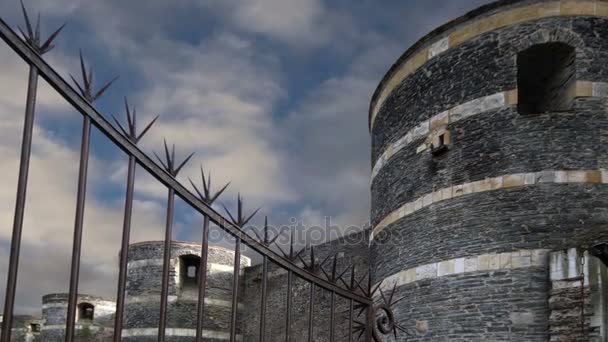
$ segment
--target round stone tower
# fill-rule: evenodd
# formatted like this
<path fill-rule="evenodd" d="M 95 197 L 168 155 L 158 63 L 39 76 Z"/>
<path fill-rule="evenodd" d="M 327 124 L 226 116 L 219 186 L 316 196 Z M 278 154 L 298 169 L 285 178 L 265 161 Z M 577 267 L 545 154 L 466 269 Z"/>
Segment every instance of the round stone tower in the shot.
<path fill-rule="evenodd" d="M 607 338 L 606 291 L 606 267 L 596 255 L 608 238 L 608 83 L 608 1 L 573 1 L 505 0 L 483 6 L 431 32 L 406 51 L 392 66 L 373 95 L 369 115 L 372 144 L 372 266 L 375 282 L 387 289 L 397 285 L 396 297 L 405 297 L 394 309 L 400 324 L 417 333 L 413 340 L 452 341 L 555 341 L 578 336 L 587 341 L 596 336 Z"/>
<path fill-rule="evenodd" d="M 106 341 L 112 337 L 115 309 L 115 302 L 96 296 L 79 294 L 77 298 L 77 309 L 75 327 L 75 341 Z M 42 297 L 42 313 L 41 326 L 31 328 L 40 330 L 40 341 L 61 342 L 65 340 L 65 330 L 69 295 L 66 293 L 58 293 L 56 294 L 47 294 Z"/>
<path fill-rule="evenodd" d="M 163 241 L 137 243 L 130 245 L 128 254 L 127 295 L 125 307 L 125 321 L 122 336 L 125 341 L 157 341 L 160 306 L 160 296 L 162 283 Z M 195 341 L 198 293 L 198 280 L 201 250 L 201 245 L 183 242 L 172 242 L 170 279 L 168 301 L 166 339 L 173 341 Z M 209 246 L 208 255 L 203 338 L 210 341 L 230 340 L 231 307 L 234 261 L 234 251 L 219 247 Z M 241 271 L 251 264 L 251 259 L 241 255 Z M 240 334 L 237 339 L 242 340 Z"/>

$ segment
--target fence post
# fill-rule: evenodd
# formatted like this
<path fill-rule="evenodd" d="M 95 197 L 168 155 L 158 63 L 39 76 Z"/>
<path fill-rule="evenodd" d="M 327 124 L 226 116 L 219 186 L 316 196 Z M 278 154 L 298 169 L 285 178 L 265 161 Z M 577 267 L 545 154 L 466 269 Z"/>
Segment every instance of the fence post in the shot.
<path fill-rule="evenodd" d="M 30 66 L 23 133 L 18 181 L 12 235 L 5 298 L 1 340 L 3 342 L 10 342 L 16 288 L 23 224 L 27 191 L 28 176 L 32 142 L 38 79 L 38 69 L 34 66 Z"/>

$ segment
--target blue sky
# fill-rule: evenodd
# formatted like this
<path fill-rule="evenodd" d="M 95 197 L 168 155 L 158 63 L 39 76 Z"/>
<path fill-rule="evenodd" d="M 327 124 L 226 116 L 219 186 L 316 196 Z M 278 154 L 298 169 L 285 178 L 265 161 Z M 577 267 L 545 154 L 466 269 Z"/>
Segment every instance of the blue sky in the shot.
<path fill-rule="evenodd" d="M 196 151 L 196 156 L 179 178 L 186 183 L 189 176 L 197 180 L 200 163 L 212 171 L 215 184 L 233 182 L 223 201 L 233 207 L 237 191 L 242 193 L 249 208 L 262 206 L 261 215 L 269 215 L 273 224 L 287 224 L 293 216 L 308 226 L 321 224 L 328 216 L 337 227 L 365 227 L 369 214 L 370 141 L 367 126 L 367 113 L 370 96 L 386 71 L 411 44 L 433 28 L 488 1 L 472 0 L 393 1 L 257 0 L 136 0 L 126 1 L 30 0 L 25 3 L 32 16 L 41 11 L 44 34 L 64 23 L 68 24 L 55 49 L 45 57 L 63 76 L 78 75 L 78 50 L 95 66 L 97 85 L 119 74 L 120 78 L 96 106 L 105 115 L 123 115 L 122 98 L 127 95 L 144 122 L 160 114 L 159 122 L 140 145 L 145 152 L 161 151 L 163 138 L 176 143 L 179 156 Z M 41 294 L 66 291 L 74 206 L 77 160 L 81 118 L 45 84 L 41 84 L 37 117 L 30 194 L 25 225 L 23 258 L 17 306 L 24 312 L 36 312 Z M 96 133 L 87 206 L 81 291 L 113 296 L 115 283 L 125 178 L 126 158 Z M 0 150 L 2 243 L 0 253 L 6 256 L 12 221 L 21 125 L 28 67 L 1 42 L 0 47 Z M 133 241 L 160 239 L 163 230 L 165 189 L 140 172 L 138 180 Z M 198 241 L 200 217 L 182 205 L 176 220 L 176 239 Z M 23 25 L 18 1 L 8 0 L 0 2 L 0 16 L 12 26 Z"/>

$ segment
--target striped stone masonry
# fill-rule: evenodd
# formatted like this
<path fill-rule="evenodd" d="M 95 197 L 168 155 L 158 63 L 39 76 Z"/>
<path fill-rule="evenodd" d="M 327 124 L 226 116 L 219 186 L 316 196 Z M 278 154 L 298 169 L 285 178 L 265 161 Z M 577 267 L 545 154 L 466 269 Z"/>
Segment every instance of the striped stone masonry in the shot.
<path fill-rule="evenodd" d="M 485 113 L 492 110 L 500 109 L 516 105 L 518 102 L 517 89 L 514 89 L 479 98 L 457 106 L 433 116 L 412 129 L 404 136 L 390 145 L 386 149 L 376 162 L 372 170 L 371 177 L 371 182 L 393 156 L 403 149 L 407 147 L 413 142 L 421 139 L 425 139 L 425 143 L 417 147 L 417 153 L 420 153 L 428 149 L 433 138 L 436 134 L 440 134 L 448 125 L 473 116 Z M 600 82 L 577 81 L 576 92 L 576 97 L 608 97 L 608 83 Z"/>
<path fill-rule="evenodd" d="M 452 259 L 419 266 L 401 271 L 385 278 L 382 282 L 380 288 L 384 290 L 389 290 L 394 286 L 398 287 L 422 280 L 467 273 L 514 269 L 532 267 L 547 267 L 549 259 L 549 250 L 545 249 L 538 249 L 536 250 L 524 250 L 502 253 L 486 254 L 475 256 Z"/>
<path fill-rule="evenodd" d="M 132 261 L 128 263 L 127 269 L 132 269 L 145 267 L 152 266 L 163 266 L 163 259 L 146 259 L 144 260 Z M 217 272 L 222 273 L 232 273 L 234 270 L 234 266 L 220 264 L 214 263 L 208 263 L 208 272 L 215 273 Z M 175 258 L 170 260 L 170 266 L 176 269 L 179 264 L 179 258 Z M 245 267 L 249 267 L 251 263 L 249 258 L 244 258 Z"/>
<path fill-rule="evenodd" d="M 160 296 L 134 296 L 126 299 L 126 304 L 131 304 L 144 303 L 148 304 L 153 303 L 160 303 Z M 204 300 L 204 304 L 207 305 L 220 307 L 231 308 L 232 306 L 232 302 L 227 300 L 217 299 L 205 297 Z M 173 296 L 169 295 L 167 298 L 168 303 L 177 303 L 178 301 L 181 303 L 188 301 L 183 299 L 182 299 L 177 296 Z M 243 304 L 239 303 L 238 306 L 239 309 L 244 309 Z M 198 299 L 194 299 L 190 302 L 197 302 Z"/>
<path fill-rule="evenodd" d="M 505 175 L 452 186 L 438 190 L 420 197 L 413 201 L 406 203 L 399 208 L 388 215 L 374 228 L 370 237 L 370 242 L 383 230 L 388 226 L 402 218 L 431 205 L 436 203 L 469 194 L 495 190 L 526 186 L 545 183 L 575 183 L 608 184 L 608 170 L 591 170 L 559 171 L 550 170 L 544 171 Z"/>
<path fill-rule="evenodd" d="M 372 129 L 376 116 L 384 102 L 396 87 L 406 78 L 413 73 L 431 59 L 436 57 L 448 50 L 482 34 L 504 27 L 520 23 L 549 17 L 577 15 L 582 16 L 586 15 L 591 16 L 608 17 L 608 2 L 596 1 L 576 1 L 570 0 L 531 4 L 531 5 L 518 7 L 474 20 L 469 22 L 465 25 L 460 26 L 439 37 L 431 43 L 414 53 L 399 66 L 391 75 L 386 78 L 383 86 L 378 89 L 378 96 L 371 110 L 370 117 L 370 130 Z"/>

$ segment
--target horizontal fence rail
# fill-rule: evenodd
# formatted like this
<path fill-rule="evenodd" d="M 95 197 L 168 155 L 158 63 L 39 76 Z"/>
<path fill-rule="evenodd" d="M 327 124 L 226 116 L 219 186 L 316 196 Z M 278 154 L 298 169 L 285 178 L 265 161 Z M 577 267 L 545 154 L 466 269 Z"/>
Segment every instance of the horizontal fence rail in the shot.
<path fill-rule="evenodd" d="M 76 83 L 77 90 L 41 58 L 42 53 L 51 49 L 50 43 L 57 35 L 61 28 L 40 48 L 35 48 L 39 41 L 39 28 L 32 30 L 27 14 L 23 8 L 28 31 L 31 39 L 24 41 L 0 17 L 0 36 L 30 67 L 30 73 L 15 216 L 5 298 L 4 317 L 0 342 L 10 342 L 11 336 L 22 229 L 35 107 L 36 84 L 39 76 L 46 80 L 69 104 L 81 114 L 83 119 L 77 199 L 72 253 L 70 285 L 65 341 L 72 342 L 74 337 L 82 236 L 85 211 L 87 176 L 90 147 L 91 128 L 94 127 L 125 153 L 129 159 L 118 278 L 116 311 L 114 319 L 113 342 L 121 341 L 126 287 L 128 250 L 132 215 L 136 164 L 168 188 L 165 233 L 163 244 L 161 298 L 157 341 L 164 341 L 167 321 L 171 250 L 173 239 L 173 221 L 175 197 L 179 198 L 203 216 L 201 255 L 197 277 L 198 281 L 196 315 L 196 342 L 202 341 L 204 336 L 203 317 L 205 310 L 205 288 L 207 281 L 208 248 L 210 223 L 215 224 L 235 239 L 235 252 L 232 284 L 229 341 L 237 341 L 237 322 L 242 244 L 262 256 L 262 270 L 259 319 L 259 341 L 270 340 L 265 336 L 268 319 L 269 276 L 271 263 L 286 271 L 287 281 L 286 306 L 283 318 L 285 323 L 285 341 L 290 342 L 295 336 L 292 330 L 295 280 L 303 280 L 309 284 L 308 321 L 308 340 L 313 341 L 315 300 L 316 290 L 328 291 L 330 296 L 330 310 L 328 334 L 330 341 L 346 339 L 353 342 L 356 332 L 367 341 L 379 341 L 375 332 L 373 295 L 380 288 L 371 289 L 372 279 L 368 274 L 356 280 L 354 266 L 344 271 L 340 276 L 336 276 L 336 255 L 331 276 L 325 272 L 323 265 L 327 259 L 319 263 L 314 256 L 314 247 L 310 250 L 311 260 L 309 265 L 302 257 L 300 253 L 294 252 L 294 238 L 292 233 L 289 253 L 278 253 L 270 247 L 279 236 L 269 239 L 267 219 L 263 238 L 256 239 L 241 229 L 258 211 L 245 218 L 240 194 L 238 198 L 238 215 L 234 216 L 227 210 L 228 219 L 210 206 L 227 187 L 223 188 L 213 196 L 210 191 L 210 181 L 202 170 L 204 192 L 200 192 L 193 183 L 196 195 L 175 179 L 179 171 L 192 155 L 176 167 L 175 151 L 170 152 L 165 141 L 165 159 L 155 162 L 136 145 L 139 140 L 156 120 L 156 118 L 139 134 L 135 126 L 135 111 L 132 116 L 128 104 L 124 101 L 127 113 L 128 129 L 124 129 L 117 120 L 118 129 L 91 105 L 114 81 L 109 82 L 94 96 L 91 88 L 92 72 L 86 73 L 85 64 L 81 54 L 83 85 Z M 344 298 L 348 304 L 348 309 L 344 315 L 348 321 L 348 331 L 346 336 L 337 336 L 336 321 L 341 312 L 337 312 L 337 298 Z M 341 277 L 347 270 L 351 270 L 351 280 L 349 285 Z M 366 312 L 361 323 L 356 320 L 356 311 Z M 363 284 L 367 280 L 367 288 Z"/>

